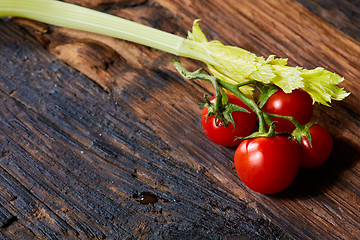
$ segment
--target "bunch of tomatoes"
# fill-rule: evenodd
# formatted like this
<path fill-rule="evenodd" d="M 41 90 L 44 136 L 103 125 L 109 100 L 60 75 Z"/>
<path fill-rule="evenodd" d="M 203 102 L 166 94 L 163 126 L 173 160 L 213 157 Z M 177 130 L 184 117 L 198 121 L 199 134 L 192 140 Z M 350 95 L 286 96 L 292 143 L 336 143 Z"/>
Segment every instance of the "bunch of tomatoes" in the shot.
<path fill-rule="evenodd" d="M 239 98 L 226 90 L 222 93 L 227 95 L 228 103 L 246 109 L 245 111 L 232 111 L 232 120 L 226 124 L 221 123 L 221 119 L 210 113 L 209 109 L 216 99 L 216 96 L 208 100 L 202 112 L 202 122 L 203 128 L 207 136 L 215 143 L 223 146 L 232 147 L 237 146 L 234 157 L 235 167 L 240 178 L 246 186 L 254 191 L 265 194 L 271 194 L 279 192 L 285 189 L 294 181 L 300 167 L 307 168 L 314 168 L 324 163 L 331 153 L 333 145 L 333 141 L 331 136 L 327 130 L 317 124 L 310 123 L 313 112 L 313 103 L 312 99 L 308 93 L 299 89 L 294 90 L 290 93 L 285 93 L 280 89 L 270 95 L 266 101 L 259 107 L 263 116 L 268 117 L 267 126 L 268 129 L 273 128 L 271 134 L 267 133 L 254 135 L 258 126 L 258 122 L 259 114 L 254 112 Z"/>

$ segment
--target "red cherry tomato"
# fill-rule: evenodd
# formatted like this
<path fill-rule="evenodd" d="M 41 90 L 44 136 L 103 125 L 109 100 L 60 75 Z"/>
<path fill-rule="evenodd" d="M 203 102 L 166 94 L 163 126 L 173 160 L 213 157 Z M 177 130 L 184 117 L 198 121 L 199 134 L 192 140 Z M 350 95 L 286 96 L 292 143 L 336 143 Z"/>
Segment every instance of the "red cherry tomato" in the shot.
<path fill-rule="evenodd" d="M 241 141 L 240 139 L 236 139 L 236 137 L 245 137 L 249 135 L 254 131 L 256 124 L 256 114 L 252 111 L 237 97 L 231 93 L 227 93 L 229 99 L 229 103 L 234 104 L 247 109 L 250 113 L 235 111 L 232 114 L 234 120 L 235 126 L 235 131 L 233 125 L 229 122 L 228 126 L 219 125 L 220 121 L 219 119 L 216 125 L 215 120 L 214 116 L 209 117 L 205 116 L 208 110 L 205 106 L 202 113 L 202 124 L 205 134 L 215 143 L 224 146 L 230 147 L 239 145 Z M 215 100 L 215 96 L 210 99 L 211 103 Z"/>
<path fill-rule="evenodd" d="M 306 137 L 302 137 L 301 140 L 302 156 L 300 162 L 300 166 L 306 168 L 313 168 L 319 166 L 325 162 L 331 154 L 333 146 L 333 141 L 331 136 L 329 132 L 324 128 L 319 125 L 315 124 L 316 125 L 311 126 L 309 130 L 310 131 L 312 147 L 311 147 L 309 142 Z"/>
<path fill-rule="evenodd" d="M 313 103 L 312 99 L 309 94 L 302 90 L 298 89 L 294 90 L 290 93 L 285 93 L 281 89 L 275 93 L 268 99 L 263 108 L 264 111 L 269 113 L 286 116 L 291 116 L 295 118 L 301 125 L 308 123 L 311 119 L 313 111 Z M 271 118 L 275 123 L 275 131 L 280 132 L 286 132 L 291 133 L 295 129 L 295 125 L 290 121 L 285 119 L 277 118 Z"/>
<path fill-rule="evenodd" d="M 236 150 L 234 158 L 236 171 L 245 185 L 254 191 L 265 194 L 271 194 L 279 192 L 285 189 L 292 183 L 296 176 L 299 168 L 300 152 L 299 145 L 293 140 L 282 136 L 276 135 L 272 137 L 259 137 L 243 141 Z"/>

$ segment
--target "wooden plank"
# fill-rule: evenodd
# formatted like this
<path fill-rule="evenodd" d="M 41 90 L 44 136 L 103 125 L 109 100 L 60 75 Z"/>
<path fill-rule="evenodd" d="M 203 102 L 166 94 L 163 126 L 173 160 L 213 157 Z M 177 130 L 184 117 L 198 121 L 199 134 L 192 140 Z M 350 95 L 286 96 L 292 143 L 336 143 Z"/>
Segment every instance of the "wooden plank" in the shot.
<path fill-rule="evenodd" d="M 58 238 L 64 234 L 85 238 L 108 237 L 112 238 L 143 237 L 151 236 L 156 237 L 202 236 L 211 239 L 214 234 L 225 233 L 235 236 L 257 237 L 262 235 L 274 238 L 287 235 L 273 224 L 257 215 L 252 208 L 247 208 L 245 203 L 226 194 L 211 177 L 204 175 L 205 169 L 189 161 L 189 154 L 196 154 L 183 147 L 174 148 L 154 133 L 156 132 L 132 114 L 133 109 L 127 104 L 132 96 L 127 96 L 122 99 L 117 97 L 118 103 L 88 79 L 81 76 L 53 58 L 45 51 L 38 48 L 39 52 L 34 52 L 31 46 L 34 42 L 28 39 L 20 46 L 16 46 L 23 55 L 13 56 L 18 59 L 24 57 L 33 59 L 24 72 L 36 73 L 14 79 L 18 86 L 10 93 L 1 95 L 1 132 L 5 138 L 1 143 L 9 153 L 1 161 L 1 167 L 10 173 L 24 190 L 16 197 L 20 203 L 25 197 L 35 199 L 36 205 L 50 206 L 50 208 L 35 207 L 35 212 L 43 211 L 43 222 L 22 211 L 30 211 L 25 203 L 23 209 L 19 207 L 14 210 L 19 222 L 25 224 L 39 238 Z M 9 37 L 19 33 L 13 23 L 3 28 L 7 37 L 6 42 L 10 41 Z M 153 204 L 145 204 L 141 197 L 149 191 L 158 201 Z M 150 86 L 161 88 L 165 87 L 149 81 Z M 6 78 L 2 81 L 5 85 L 12 79 Z M 152 80 L 156 82 L 159 77 L 156 73 Z M 13 62 L 12 56 L 8 56 L 7 62 Z M 54 71 L 45 70 L 42 66 L 46 66 Z M 41 223 L 41 228 L 33 225 Z"/>
<path fill-rule="evenodd" d="M 1 22 L 0 59 L 3 64 L 0 68 L 1 109 L 0 116 L 1 145 L 7 154 L 0 158 L 2 176 L 11 179 L 7 185 L 11 194 L 19 192 L 18 205 L 4 203 L 4 209 L 19 219 L 1 232 L 4 236 L 15 236 L 14 229 L 30 229 L 23 235 L 44 238 L 58 238 L 62 236 L 76 236 L 80 238 L 195 238 L 220 239 L 224 236 L 236 238 L 275 239 L 279 238 L 316 239 L 320 236 L 329 239 L 353 239 L 360 235 L 359 222 L 359 148 L 359 70 L 360 46 L 357 40 L 352 39 L 319 18 L 294 1 L 244 1 L 240 3 L 222 0 L 221 9 L 216 1 L 145 1 L 129 8 L 118 5 L 103 5 L 98 2 L 90 6 L 180 35 L 185 36 L 194 18 L 201 18 L 203 29 L 209 38 L 240 46 L 264 56 L 275 53 L 280 57 L 289 57 L 290 65 L 301 65 L 308 68 L 323 66 L 344 76 L 347 80 L 342 85 L 353 92 L 345 101 L 333 104 L 331 111 L 325 107 L 316 107 L 314 120 L 318 120 L 330 130 L 335 140 L 334 152 L 326 164 L 318 169 L 302 171 L 294 184 L 287 190 L 275 196 L 265 196 L 249 191 L 237 178 L 232 161 L 233 149 L 215 146 L 202 133 L 199 117 L 201 110 L 197 104 L 204 93 L 212 93 L 212 88 L 208 84 L 183 80 L 174 70 L 170 63 L 171 55 L 111 38 L 25 21 L 16 21 L 29 32 L 26 33 L 12 22 Z M 27 202 L 35 203 L 38 214 L 32 215 L 26 207 Z M 182 59 L 186 67 L 195 69 L 200 66 L 197 62 Z M 29 33 L 45 47 L 45 50 L 31 38 Z M 48 52 L 70 65 L 65 65 Z M 327 9 L 317 7 L 318 11 Z"/>
<path fill-rule="evenodd" d="M 16 221 L 16 217 L 9 212 L 2 206 L 0 204 L 0 228 L 5 228 L 10 225 L 15 221 Z"/>
<path fill-rule="evenodd" d="M 360 24 L 360 5 L 358 1 L 349 1 L 327 0 L 299 0 L 298 2 L 303 5 L 315 14 L 328 22 L 332 25 L 358 41 L 360 40 L 360 30 L 359 32 Z"/>

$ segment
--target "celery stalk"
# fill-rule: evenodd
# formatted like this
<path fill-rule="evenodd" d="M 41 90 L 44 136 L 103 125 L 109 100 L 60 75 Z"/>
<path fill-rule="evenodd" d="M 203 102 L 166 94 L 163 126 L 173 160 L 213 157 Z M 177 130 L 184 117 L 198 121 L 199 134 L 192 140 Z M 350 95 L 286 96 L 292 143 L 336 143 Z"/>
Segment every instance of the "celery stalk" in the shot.
<path fill-rule="evenodd" d="M 122 39 L 140 44 L 166 52 L 176 55 L 195 59 L 216 65 L 213 59 L 209 58 L 205 53 L 201 51 L 201 44 L 175 35 L 137 23 L 112 15 L 64 2 L 53 0 L 2 0 L 0 3 L 0 17 L 10 16 L 26 18 L 58 26 L 81 30 L 100 34 Z"/>
<path fill-rule="evenodd" d="M 238 47 L 224 45 L 218 41 L 208 41 L 198 24 L 198 20 L 194 21 L 192 32 L 189 32 L 188 39 L 143 25 L 115 16 L 67 3 L 54 0 L 0 0 L 0 16 L 11 16 L 27 18 L 46 23 L 100 34 L 114 37 L 137 43 L 176 55 L 199 60 L 207 64 L 210 71 L 214 76 L 223 81 L 234 84 L 252 81 L 276 85 L 288 93 L 299 88 L 309 93 L 314 102 L 329 106 L 332 100 L 342 100 L 350 94 L 338 86 L 344 79 L 338 75 L 322 68 L 317 68 L 309 70 L 298 67 L 287 66 L 287 59 L 276 58 L 272 54 L 266 59 Z M 250 97 L 254 89 L 250 86 L 241 86 L 241 91 Z"/>

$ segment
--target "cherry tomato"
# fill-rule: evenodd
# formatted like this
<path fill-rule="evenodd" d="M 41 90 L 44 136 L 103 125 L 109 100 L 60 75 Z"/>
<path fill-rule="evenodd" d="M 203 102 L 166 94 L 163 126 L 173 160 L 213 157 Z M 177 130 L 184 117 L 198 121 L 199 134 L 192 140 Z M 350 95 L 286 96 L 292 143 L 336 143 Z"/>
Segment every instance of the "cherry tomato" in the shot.
<path fill-rule="evenodd" d="M 269 113 L 286 116 L 291 116 L 295 118 L 301 125 L 305 124 L 309 122 L 312 116 L 313 110 L 313 103 L 312 99 L 309 94 L 302 90 L 298 89 L 294 90 L 290 93 L 286 93 L 281 89 L 275 93 L 268 99 L 263 108 L 264 111 Z M 291 133 L 295 129 L 295 125 L 290 121 L 285 119 L 277 118 L 271 118 L 275 123 L 275 131 L 280 132 L 286 132 Z"/>
<path fill-rule="evenodd" d="M 229 122 L 228 126 L 219 125 L 220 123 L 220 119 L 216 124 L 214 115 L 210 117 L 206 116 L 208 110 L 205 106 L 202 113 L 202 124 L 205 134 L 215 143 L 224 146 L 230 147 L 239 145 L 241 141 L 240 139 L 236 139 L 236 137 L 245 137 L 249 135 L 254 131 L 256 124 L 256 114 L 252 111 L 237 97 L 231 93 L 227 93 L 229 99 L 229 103 L 234 104 L 247 109 L 250 113 L 243 112 L 239 111 L 234 111 L 232 114 L 234 120 L 235 126 L 235 131 L 233 125 Z M 215 96 L 210 99 L 211 103 L 215 100 Z"/>
<path fill-rule="evenodd" d="M 306 137 L 302 137 L 301 140 L 302 156 L 300 162 L 300 166 L 306 168 L 313 168 L 319 166 L 325 162 L 331 154 L 333 146 L 333 141 L 331 136 L 329 132 L 324 128 L 319 125 L 315 124 L 309 128 L 311 138 L 312 148 L 309 142 Z"/>
<path fill-rule="evenodd" d="M 289 139 L 283 136 L 277 135 L 271 137 L 261 137 L 245 140 L 239 145 L 235 152 L 234 160 L 237 173 L 245 185 L 254 191 L 265 194 L 271 194 L 279 192 L 290 186 L 297 174 L 299 166 L 300 156 L 300 147 L 293 139 Z"/>

